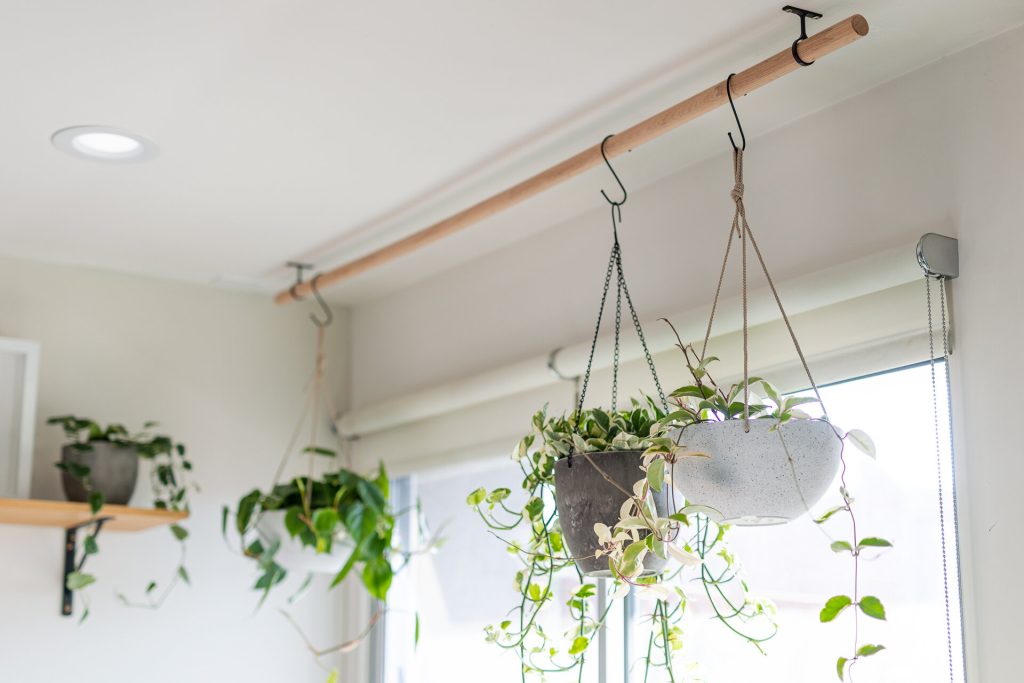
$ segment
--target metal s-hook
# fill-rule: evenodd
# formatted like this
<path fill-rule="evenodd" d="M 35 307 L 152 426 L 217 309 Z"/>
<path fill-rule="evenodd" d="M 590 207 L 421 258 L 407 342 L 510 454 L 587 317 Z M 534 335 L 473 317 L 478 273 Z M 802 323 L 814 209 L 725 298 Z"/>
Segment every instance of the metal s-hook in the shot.
<path fill-rule="evenodd" d="M 309 314 L 310 319 L 317 327 L 326 328 L 333 322 L 334 314 L 321 295 L 317 284 L 319 279 L 323 274 L 318 272 L 310 281 L 310 288 L 322 310 L 324 315 L 323 320 L 317 318 L 315 314 Z"/>
<path fill-rule="evenodd" d="M 797 15 L 800 19 L 800 27 L 801 31 L 800 35 L 793 43 L 791 49 L 792 55 L 795 61 L 802 66 L 811 66 L 815 61 L 806 61 L 800 57 L 798 48 L 800 42 L 807 39 L 806 22 L 806 18 L 819 19 L 823 17 L 823 14 L 789 5 L 785 5 L 782 10 Z"/>
<path fill-rule="evenodd" d="M 621 207 L 626 201 L 628 197 L 627 191 L 615 170 L 612 166 L 606 154 L 605 148 L 607 141 L 611 139 L 615 135 L 608 135 L 603 140 L 600 147 L 602 157 L 608 169 L 611 173 L 622 191 L 622 199 L 618 201 L 611 200 L 604 190 L 601 190 L 601 194 L 607 202 L 618 210 L 618 217 L 621 222 Z"/>
<path fill-rule="evenodd" d="M 334 317 L 333 312 L 327 304 L 320 293 L 317 284 L 323 273 L 318 273 L 310 280 L 310 288 L 317 302 L 320 306 L 324 315 L 323 321 L 314 314 L 309 315 L 311 321 L 317 326 L 324 329 L 332 323 Z M 288 262 L 287 266 L 295 268 L 296 272 L 296 280 L 289 290 L 293 299 L 298 300 L 303 298 L 297 294 L 297 287 L 303 283 L 303 274 L 305 270 L 312 269 L 312 264 L 296 262 Z"/>
<path fill-rule="evenodd" d="M 745 151 L 746 147 L 746 140 L 742 125 L 738 116 L 737 110 L 735 106 L 731 91 L 731 80 L 736 74 L 732 73 L 727 77 L 726 84 L 727 96 L 741 137 L 742 147 L 737 147 L 731 131 L 727 134 L 734 151 Z"/>

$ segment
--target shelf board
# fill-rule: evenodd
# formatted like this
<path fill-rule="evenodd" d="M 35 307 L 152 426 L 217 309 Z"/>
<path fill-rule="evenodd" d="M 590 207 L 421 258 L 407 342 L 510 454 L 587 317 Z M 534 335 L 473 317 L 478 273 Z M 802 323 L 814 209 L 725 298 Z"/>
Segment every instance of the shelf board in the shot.
<path fill-rule="evenodd" d="M 62 501 L 0 498 L 0 524 L 42 526 L 69 529 L 87 522 L 93 517 L 88 504 Z M 99 516 L 111 518 L 104 524 L 104 529 L 112 531 L 139 531 L 162 525 L 175 523 L 188 517 L 188 513 L 154 509 L 136 508 L 121 505 L 107 504 L 100 511 Z"/>

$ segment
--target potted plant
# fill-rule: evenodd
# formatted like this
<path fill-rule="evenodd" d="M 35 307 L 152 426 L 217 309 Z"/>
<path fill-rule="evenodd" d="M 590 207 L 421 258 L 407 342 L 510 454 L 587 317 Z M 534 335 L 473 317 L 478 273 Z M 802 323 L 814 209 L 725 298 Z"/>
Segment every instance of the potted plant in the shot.
<path fill-rule="evenodd" d="M 718 359 L 713 356 L 698 359 L 693 347 L 678 344 L 694 383 L 676 389 L 670 396 L 690 419 L 673 434 L 673 440 L 683 452 L 703 454 L 706 458 L 681 458 L 676 464 L 676 485 L 687 501 L 706 506 L 723 524 L 764 525 L 784 523 L 803 515 L 819 501 L 835 478 L 840 463 L 841 437 L 825 419 L 813 418 L 798 407 L 819 401 L 815 397 L 783 396 L 768 382 L 756 376 L 724 389 L 714 381 L 709 368 Z M 763 390 L 764 398 L 757 396 L 751 389 Z"/>
<path fill-rule="evenodd" d="M 702 510 L 675 500 L 670 471 L 678 448 L 667 435 L 689 417 L 686 412 L 667 413 L 649 398 L 622 411 L 585 410 L 568 417 L 549 417 L 545 408 L 533 417 L 533 431 L 519 442 L 512 455 L 523 473 L 520 502 L 510 488 L 475 489 L 466 500 L 490 529 L 522 563 L 514 578 L 518 601 L 505 619 L 486 628 L 487 641 L 519 654 L 525 676 L 584 668 L 590 648 L 616 600 L 635 589 L 656 599 L 646 622 L 650 628 L 649 650 L 642 661 L 646 671 L 662 667 L 671 672 L 681 648 L 681 624 L 688 600 L 685 587 L 699 581 L 718 620 L 745 640 L 757 646 L 775 633 L 771 603 L 753 594 L 739 576 L 737 562 L 725 543 L 726 529 L 701 514 Z M 599 610 L 601 585 L 588 579 L 592 576 L 612 577 L 604 597 L 604 608 Z M 558 599 L 568 590 L 568 601 Z M 525 532 L 522 540 L 511 535 Z"/>
<path fill-rule="evenodd" d="M 154 508 L 187 512 L 189 508 L 189 492 L 198 488 L 189 479 L 193 466 L 186 454 L 186 447 L 169 436 L 152 433 L 157 422 L 145 422 L 141 431 L 131 432 L 119 423 L 103 427 L 94 420 L 70 415 L 49 417 L 47 424 L 61 425 L 68 440 L 63 447 L 61 460 L 54 465 L 62 471 L 62 483 L 67 499 L 73 502 L 88 502 L 93 516 L 99 516 L 105 504 L 127 504 L 132 497 L 137 480 L 139 458 L 151 463 L 150 479 Z M 119 592 L 118 597 L 127 605 L 154 608 L 159 607 L 179 582 L 190 583 L 190 578 L 185 565 L 186 540 L 190 532 L 179 524 L 171 524 L 170 530 L 180 549 L 180 555 L 173 577 L 162 586 L 151 580 L 146 586 L 143 600 L 134 601 Z M 94 575 L 76 571 L 69 574 L 67 584 L 69 589 L 78 591 L 97 581 Z M 82 544 L 84 556 L 95 555 L 99 550 L 97 538 L 98 529 L 94 527 Z M 88 605 L 80 618 L 88 616 Z"/>
<path fill-rule="evenodd" d="M 273 587 L 284 580 L 289 570 L 330 571 L 336 575 L 330 586 L 336 586 L 353 570 L 357 571 L 366 590 L 377 600 L 385 601 L 394 574 L 392 541 L 395 519 L 388 502 L 388 478 L 382 465 L 373 479 L 345 469 L 327 473 L 319 478 L 299 477 L 273 487 L 266 493 L 255 488 L 240 499 L 234 511 L 234 525 L 242 554 L 256 562 L 259 572 L 254 588 L 262 592 L 261 603 Z M 224 507 L 222 531 L 226 534 L 230 509 Z"/>
<path fill-rule="evenodd" d="M 613 576 L 608 557 L 601 556 L 599 539 L 594 534 L 595 524 L 614 525 L 623 511 L 623 496 L 631 497 L 643 463 L 643 452 L 659 440 L 666 440 L 672 424 L 654 401 L 647 399 L 645 403 L 633 401 L 631 409 L 609 412 L 600 409 L 584 410 L 569 417 L 548 418 L 541 412 L 536 432 L 542 444 L 537 453 L 540 466 L 554 465 L 554 493 L 564 540 L 581 571 L 592 578 Z M 643 509 L 628 503 L 628 516 L 665 517 L 668 513 L 669 502 L 665 483 L 658 486 L 645 485 L 651 490 Z M 638 563 L 638 575 L 656 574 L 664 568 L 667 558 L 662 555 L 653 555 Z M 532 434 L 523 447 L 528 449 L 532 443 Z"/>

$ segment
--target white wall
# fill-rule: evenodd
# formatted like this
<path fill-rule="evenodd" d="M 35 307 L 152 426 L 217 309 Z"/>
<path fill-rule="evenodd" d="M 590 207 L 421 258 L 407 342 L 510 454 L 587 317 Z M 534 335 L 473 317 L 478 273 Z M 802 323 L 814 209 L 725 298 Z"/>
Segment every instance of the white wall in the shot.
<path fill-rule="evenodd" d="M 276 607 L 302 577 L 298 577 L 256 615 L 253 566 L 228 548 L 220 537 L 220 507 L 255 486 L 267 487 L 302 407 L 303 388 L 313 369 L 314 333 L 305 306 L 275 307 L 269 297 L 70 268 L 0 260 L 0 335 L 38 340 L 41 344 L 41 376 L 32 496 L 62 498 L 54 463 L 63 437 L 59 429 L 42 425 L 48 415 L 71 413 L 138 426 L 152 418 L 189 447 L 202 491 L 194 497 L 188 564 L 194 586 L 179 588 L 158 612 L 125 608 L 113 597 L 116 589 L 138 597 L 149 579 L 165 580 L 175 568 L 176 546 L 165 527 L 141 533 L 101 533 L 101 553 L 86 566 L 100 581 L 90 589 L 93 613 L 83 625 L 59 615 L 63 533 L 59 529 L 0 526 L 0 681 L 22 683 L 76 680 L 84 683 L 146 681 L 314 681 L 326 678 Z M 293 612 L 319 646 L 335 644 L 343 611 L 340 601 L 313 591 Z M 332 387 L 343 406 L 348 318 L 341 311 L 330 334 Z M 134 501 L 142 506 L 150 503 L 147 481 L 141 477 Z"/>
<path fill-rule="evenodd" d="M 1020 205 L 1024 180 L 1024 136 L 1020 128 L 1024 113 L 1024 32 L 1016 30 L 976 49 L 945 66 L 949 88 L 950 144 L 955 150 L 956 192 L 951 213 L 960 240 L 961 278 L 953 284 L 957 343 L 953 382 L 957 452 L 962 475 L 962 520 L 970 560 L 966 591 L 974 630 L 970 649 L 977 681 L 1020 680 L 1020 619 L 1016 612 L 1024 602 L 1024 586 L 1020 579 L 1024 556 L 1018 524 L 1024 467 L 1024 451 L 1013 401 L 1024 381 L 1020 352 L 1024 329 L 1020 291 L 1021 264 L 1024 260 L 1024 217 Z"/>
<path fill-rule="evenodd" d="M 746 203 L 752 226 L 775 276 L 784 278 L 857 258 L 935 231 L 961 237 L 963 279 L 955 283 L 959 345 L 953 389 L 959 409 L 963 528 L 973 553 L 966 557 L 970 661 L 976 681 L 1006 681 L 1018 679 L 1016 607 L 1024 603 L 1024 586 L 1016 579 L 1024 560 L 1016 524 L 1019 481 L 1024 480 L 1024 455 L 1013 425 L 1011 400 L 1023 377 L 1016 355 L 1023 328 L 1016 281 L 1024 255 L 1024 233 L 1019 202 L 1024 175 L 1024 140 L 1019 127 L 1024 114 L 1024 29 L 1019 28 L 769 134 L 758 136 L 756 94 L 738 103 L 748 134 L 753 133 L 746 160 Z M 358 406 L 532 356 L 589 338 L 610 242 L 607 211 L 597 191 L 611 182 L 601 169 L 593 172 L 595 210 L 394 295 L 354 308 L 351 402 Z M 732 185 L 730 156 L 724 153 L 652 185 L 631 191 L 621 232 L 627 276 L 642 319 L 695 307 L 711 298 L 732 208 L 728 195 Z M 644 148 L 633 151 L 634 162 L 643 160 Z"/>

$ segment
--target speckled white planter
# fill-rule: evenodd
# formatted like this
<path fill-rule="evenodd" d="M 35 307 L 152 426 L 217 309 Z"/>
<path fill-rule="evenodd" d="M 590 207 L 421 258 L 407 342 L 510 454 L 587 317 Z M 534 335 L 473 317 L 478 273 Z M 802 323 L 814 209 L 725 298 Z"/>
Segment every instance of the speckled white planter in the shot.
<path fill-rule="evenodd" d="M 793 420 L 773 431 L 777 421 L 770 419 L 750 419 L 750 432 L 744 433 L 744 420 L 702 423 L 691 425 L 676 433 L 684 450 L 706 453 L 709 457 L 683 457 L 674 467 L 675 486 L 685 497 L 688 504 L 708 506 L 721 513 L 721 522 L 746 526 L 780 524 L 800 517 L 823 496 L 835 478 L 840 462 L 841 442 L 827 422 L 812 420 Z"/>
<path fill-rule="evenodd" d="M 284 523 L 285 511 L 269 511 L 262 514 L 256 525 L 265 546 L 279 540 L 280 546 L 274 558 L 277 563 L 292 572 L 335 573 L 341 569 L 352 550 L 352 544 L 347 536 L 335 538 L 330 553 L 317 553 L 314 547 L 305 546 L 297 539 L 291 538 Z"/>

